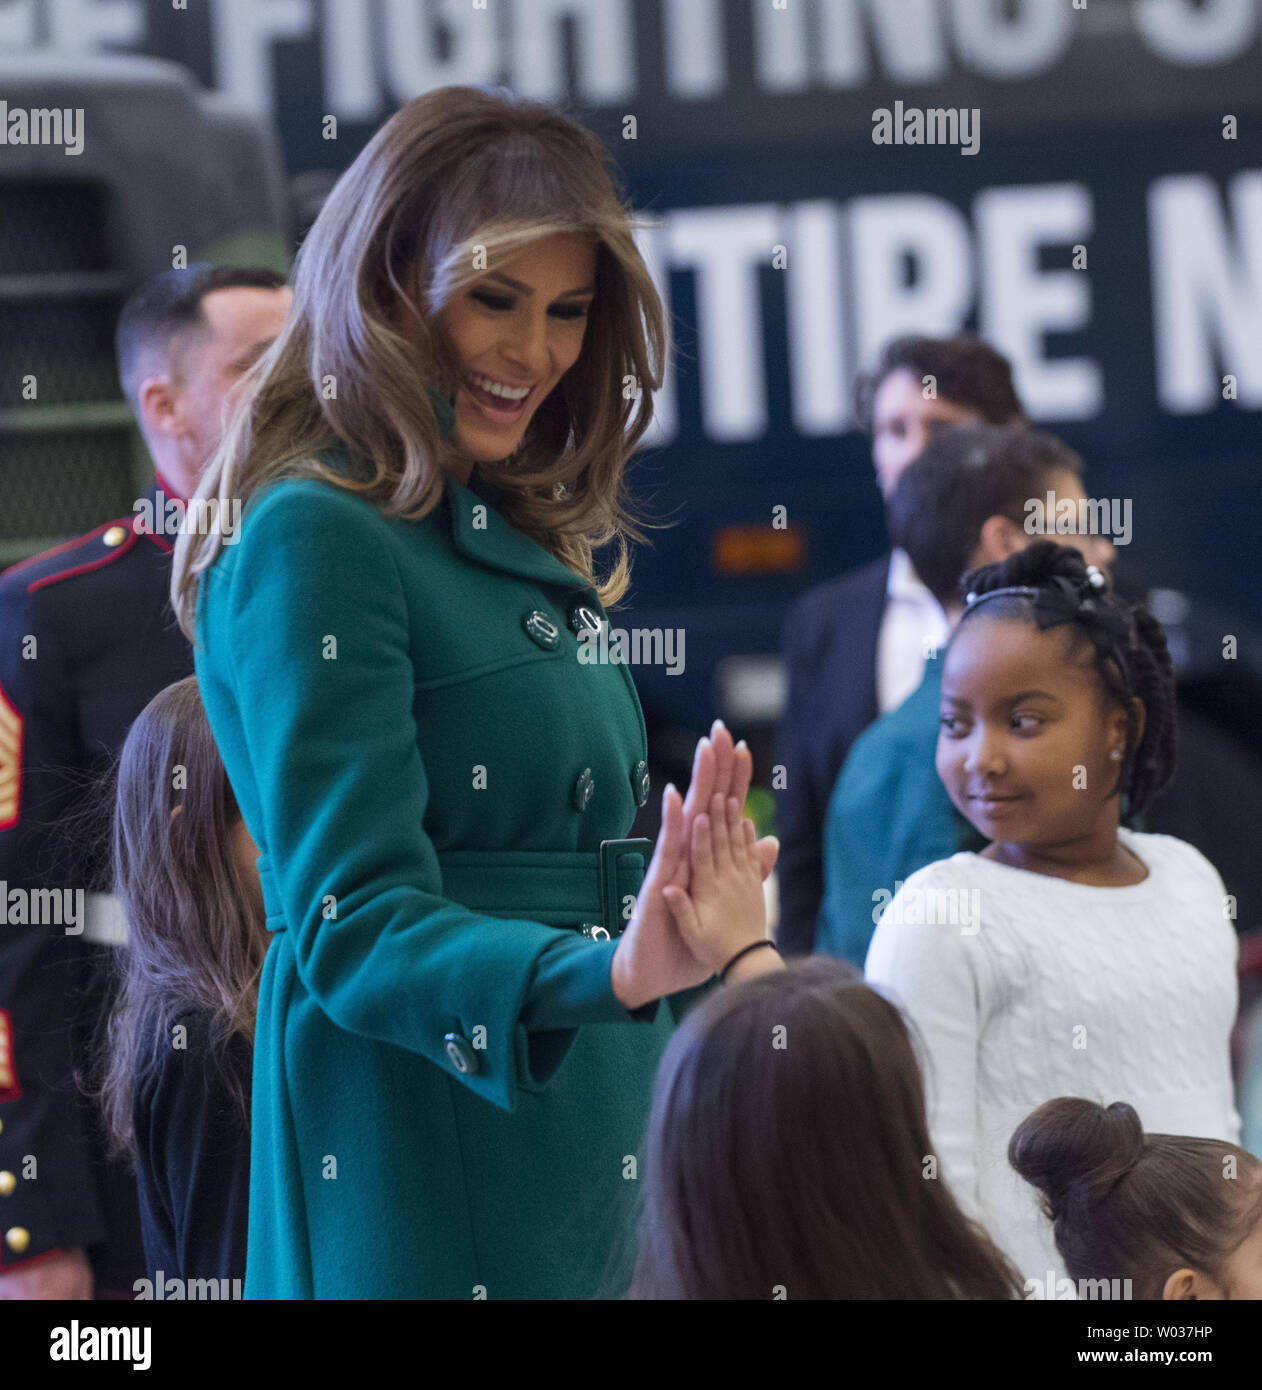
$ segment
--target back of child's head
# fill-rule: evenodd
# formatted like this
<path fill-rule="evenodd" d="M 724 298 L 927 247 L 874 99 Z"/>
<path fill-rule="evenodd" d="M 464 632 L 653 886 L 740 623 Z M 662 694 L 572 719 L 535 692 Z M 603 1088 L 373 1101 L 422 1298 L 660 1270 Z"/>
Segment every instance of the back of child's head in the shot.
<path fill-rule="evenodd" d="M 1262 1219 L 1262 1164 L 1248 1152 L 1225 1141 L 1145 1132 L 1135 1109 L 1120 1101 L 1105 1107 L 1085 1099 L 1064 1097 L 1045 1102 L 1018 1127 L 1009 1143 L 1009 1160 L 1019 1174 L 1042 1192 L 1042 1208 L 1054 1225 L 1056 1245 L 1073 1280 L 1130 1280 L 1133 1299 L 1161 1299 L 1169 1276 L 1182 1269 L 1192 1270 L 1230 1293 L 1229 1258 Z"/>
<path fill-rule="evenodd" d="M 127 1152 L 133 1144 L 130 1108 L 134 1086 L 143 1069 L 149 1032 L 162 1031 L 184 1010 L 198 1010 L 212 1018 L 211 1037 L 218 1046 L 235 1032 L 252 1041 L 259 975 L 268 944 L 257 883 L 243 867 L 233 843 L 241 828 L 239 810 L 205 715 L 195 676 L 160 690 L 133 722 L 119 756 L 112 846 L 115 889 L 128 924 L 128 945 L 119 955 L 117 1001 L 109 1019 L 106 1065 L 100 1094 L 116 1151 Z"/>
<path fill-rule="evenodd" d="M 1143 604 L 1130 604 L 1114 592 L 1103 573 L 1088 565 L 1078 549 L 1039 539 L 1000 562 L 969 571 L 958 583 L 965 606 L 951 643 L 972 623 L 1003 618 L 1028 623 L 1042 630 L 1064 626 L 1076 634 L 1071 653 L 1089 653 L 1108 698 L 1127 711 L 1127 732 L 1116 790 L 1125 797 L 1123 816 L 1140 815 L 1169 783 L 1175 767 L 1176 695 L 1171 659 L 1162 627 Z M 1134 702 L 1137 698 L 1143 705 L 1142 731 Z"/>
<path fill-rule="evenodd" d="M 816 1298 L 1014 1298 L 1020 1286 L 1015 1274 L 982 1232 L 965 1218 L 937 1171 L 930 1145 L 919 1069 L 900 1013 L 844 962 L 818 955 L 710 994 L 686 1016 L 668 1046 L 658 1071 L 646 1148 L 647 1191 L 632 1298 L 708 1299 Z"/>
<path fill-rule="evenodd" d="M 1028 501 L 1058 487 L 1065 473 L 1081 477 L 1083 466 L 1080 456 L 1050 433 L 1013 426 L 973 425 L 944 430 L 932 435 L 919 456 L 904 470 L 887 502 L 887 519 L 891 542 L 906 551 L 917 574 L 940 604 L 956 598 L 959 582 L 980 542 L 983 524 L 992 516 L 1001 516 L 1024 528 Z"/>

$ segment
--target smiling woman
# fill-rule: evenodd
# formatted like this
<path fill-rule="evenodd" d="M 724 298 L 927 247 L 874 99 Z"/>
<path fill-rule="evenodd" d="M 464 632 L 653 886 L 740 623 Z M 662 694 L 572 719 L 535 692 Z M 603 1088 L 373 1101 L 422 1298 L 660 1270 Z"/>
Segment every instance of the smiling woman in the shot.
<path fill-rule="evenodd" d="M 576 362 L 583 345 L 588 310 L 595 292 L 596 242 L 590 235 L 557 234 L 533 243 L 506 262 L 503 268 L 452 299 L 438 318 L 460 364 L 461 376 L 455 400 L 456 417 L 453 440 L 472 462 L 496 462 L 514 451 L 535 410 Z"/>
<path fill-rule="evenodd" d="M 626 538 L 637 536 L 620 497 L 624 467 L 649 421 L 666 345 L 664 316 L 596 137 L 547 106 L 451 87 L 406 104 L 368 145 L 326 202 L 296 261 L 292 319 L 254 371 L 202 494 L 244 501 L 239 538 L 180 536 L 172 591 L 183 625 L 197 640 L 197 674 L 208 719 L 255 844 L 271 941 L 258 991 L 246 1297 L 584 1298 L 619 1293 L 631 1277 L 634 1184 L 627 1181 L 646 1123 L 653 1077 L 676 1015 L 710 976 L 675 928 L 662 888 L 677 879 L 695 816 L 715 794 L 745 800 L 753 760 L 722 731 L 701 748 L 686 802 L 667 788 L 659 844 L 623 838 L 650 793 L 645 723 L 627 666 L 579 660 L 579 640 L 627 588 Z M 619 551 L 603 582 L 594 573 L 593 548 L 614 541 Z M 774 844 L 762 844 L 763 878 L 774 865 Z"/>
<path fill-rule="evenodd" d="M 309 475 L 358 492 L 390 515 L 424 516 L 438 503 L 445 475 L 468 483 L 475 469 L 505 517 L 613 603 L 628 587 L 627 544 L 646 537 L 624 503 L 621 480 L 628 460 L 651 420 L 653 393 L 660 387 L 669 343 L 663 307 L 632 235 L 629 210 L 597 137 L 542 103 L 509 100 L 474 88 L 443 88 L 406 105 L 385 124 L 335 186 L 300 250 L 295 268 L 293 312 L 275 344 L 246 375 L 242 399 L 201 490 L 243 502 L 280 476 Z M 218 555 L 220 538 L 214 534 L 181 552 L 172 597 L 186 632 L 192 631 L 199 575 Z M 336 442 L 348 446 L 356 462 L 350 473 L 329 466 L 320 452 Z M 593 573 L 593 548 L 614 547 L 603 580 Z"/>

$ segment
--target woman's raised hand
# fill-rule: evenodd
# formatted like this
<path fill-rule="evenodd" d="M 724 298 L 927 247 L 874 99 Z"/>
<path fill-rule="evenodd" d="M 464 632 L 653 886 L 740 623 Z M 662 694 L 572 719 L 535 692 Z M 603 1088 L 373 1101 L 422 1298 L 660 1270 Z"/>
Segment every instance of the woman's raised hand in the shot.
<path fill-rule="evenodd" d="M 681 867 L 686 859 L 683 804 L 673 784 L 663 793 L 661 829 L 632 916 L 621 935 L 611 965 L 611 981 L 615 994 L 627 1009 L 634 1010 L 654 999 L 704 983 L 711 971 L 699 962 L 683 942 L 661 891 L 666 885 L 677 881 Z"/>
<path fill-rule="evenodd" d="M 652 1000 L 701 984 L 713 973 L 711 967 L 697 957 L 683 939 L 662 890 L 671 885 L 686 891 L 691 877 L 690 849 L 696 817 L 706 811 L 713 796 L 734 797 L 743 808 L 752 774 L 752 756 L 744 743 L 734 747 L 729 731 L 717 720 L 709 737 L 698 741 L 687 798 L 682 799 L 672 785 L 663 794 L 661 830 L 632 917 L 620 938 L 611 966 L 611 981 L 616 996 L 630 1010 Z M 778 840 L 767 836 L 753 846 L 761 880 L 772 871 L 778 851 Z"/>
<path fill-rule="evenodd" d="M 683 804 L 685 844 L 680 887 L 687 889 L 690 873 L 687 848 L 691 843 L 693 823 L 698 815 L 707 812 L 713 795 L 734 796 L 743 809 L 747 798 L 752 776 L 752 755 L 743 740 L 734 747 L 730 733 L 717 719 L 712 727 L 710 737 L 699 740 L 695 754 L 691 781 Z M 773 835 L 757 840 L 755 849 L 762 879 L 766 879 L 773 870 L 778 856 L 779 842 Z"/>

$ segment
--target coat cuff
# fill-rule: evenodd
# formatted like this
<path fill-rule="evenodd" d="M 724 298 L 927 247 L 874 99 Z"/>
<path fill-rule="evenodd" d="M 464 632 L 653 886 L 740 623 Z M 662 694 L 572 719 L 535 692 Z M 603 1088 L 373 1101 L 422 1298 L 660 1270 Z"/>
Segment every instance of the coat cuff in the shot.
<path fill-rule="evenodd" d="M 580 1025 L 605 1022 L 653 1022 L 661 1002 L 656 1000 L 629 1012 L 614 995 L 609 974 L 617 941 L 599 942 L 569 936 L 549 946 L 538 960 L 527 1003 L 520 1016 L 518 1063 L 520 1080 L 527 1089 L 538 1090 L 546 1087 L 570 1049 Z"/>
<path fill-rule="evenodd" d="M 520 1017 L 521 1023 L 530 1031 L 571 1028 L 590 1023 L 638 1021 L 654 1021 L 660 1001 L 655 1000 L 631 1012 L 614 995 L 610 973 L 617 940 L 595 942 L 577 935 L 567 936 L 552 944 L 539 956 L 527 1003 Z"/>

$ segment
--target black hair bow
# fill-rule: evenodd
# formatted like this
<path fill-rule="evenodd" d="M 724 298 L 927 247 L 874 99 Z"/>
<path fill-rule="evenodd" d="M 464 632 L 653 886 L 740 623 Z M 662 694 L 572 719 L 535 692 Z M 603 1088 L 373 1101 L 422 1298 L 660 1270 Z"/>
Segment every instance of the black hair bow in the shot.
<path fill-rule="evenodd" d="M 1078 584 L 1064 576 L 1056 575 L 1040 587 L 1038 595 L 1032 602 L 1037 626 L 1044 629 L 1067 622 L 1075 622 L 1085 631 L 1101 655 L 1113 659 L 1118 665 L 1129 687 L 1129 669 L 1125 654 L 1134 644 L 1134 628 L 1130 615 L 1097 602 L 1092 589 Z"/>

